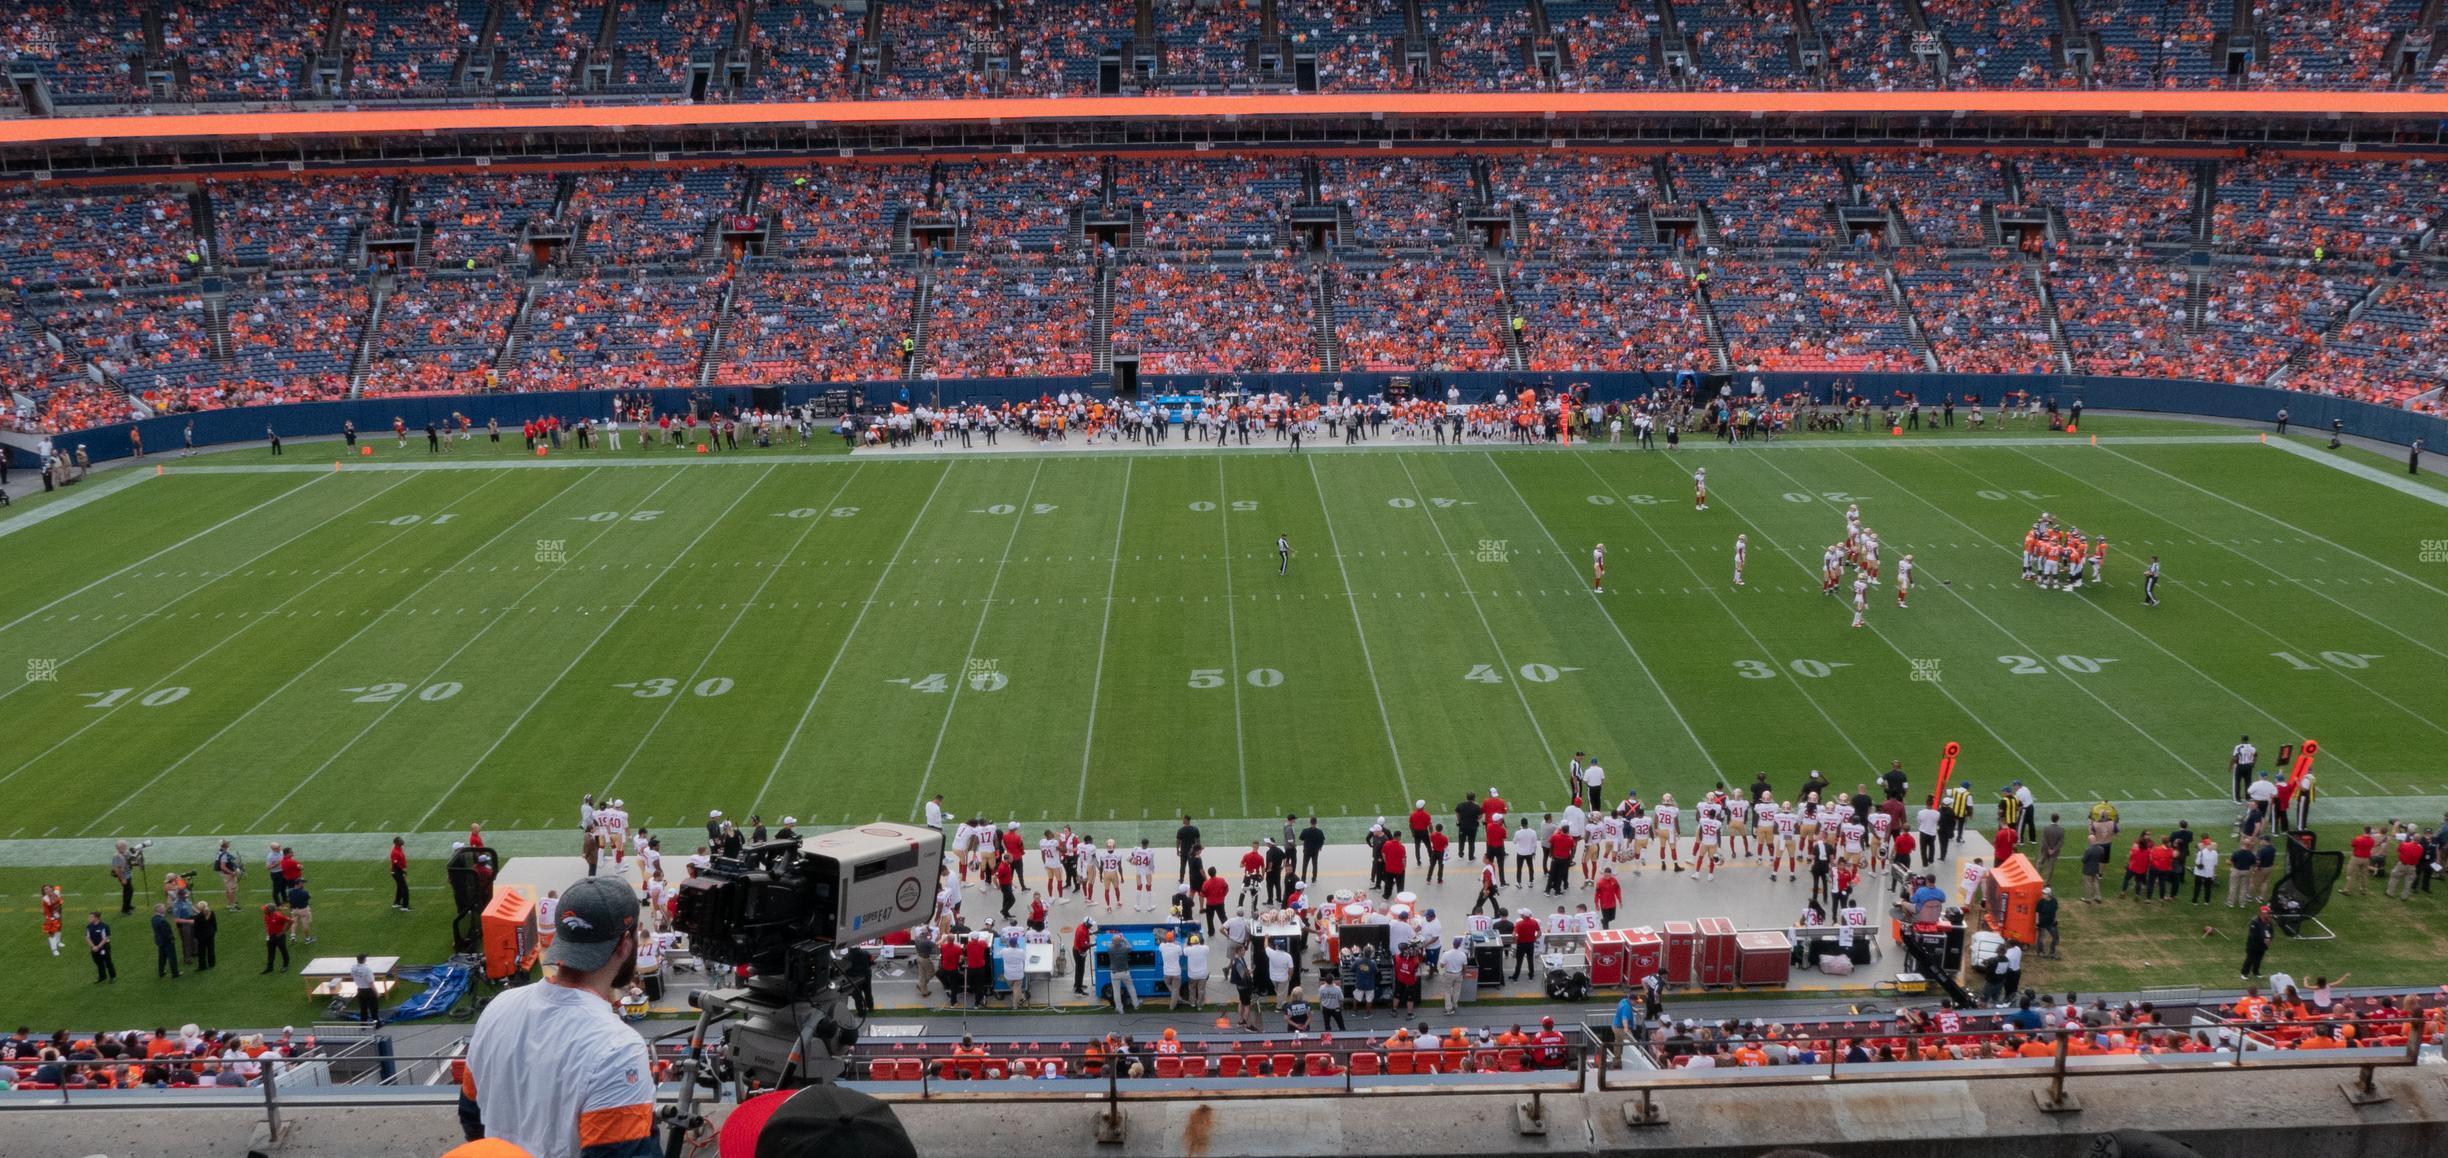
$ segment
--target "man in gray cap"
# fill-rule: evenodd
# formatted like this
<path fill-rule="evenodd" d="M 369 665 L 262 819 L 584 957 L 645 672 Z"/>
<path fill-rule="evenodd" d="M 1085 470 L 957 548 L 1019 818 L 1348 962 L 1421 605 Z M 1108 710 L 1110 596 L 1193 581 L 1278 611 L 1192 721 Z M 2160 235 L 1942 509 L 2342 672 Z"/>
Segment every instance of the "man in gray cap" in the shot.
<path fill-rule="evenodd" d="M 585 877 L 564 890 L 552 915 L 551 941 L 542 958 L 547 974 L 541 982 L 516 988 L 493 1000 L 481 1015 L 468 1048 L 460 1104 L 461 1123 L 468 1139 L 488 1137 L 509 1141 L 542 1158 L 651 1158 L 658 1151 L 652 1134 L 655 1080 L 644 1040 L 618 1016 L 615 995 L 634 981 L 640 932 L 638 895 L 622 876 Z"/>

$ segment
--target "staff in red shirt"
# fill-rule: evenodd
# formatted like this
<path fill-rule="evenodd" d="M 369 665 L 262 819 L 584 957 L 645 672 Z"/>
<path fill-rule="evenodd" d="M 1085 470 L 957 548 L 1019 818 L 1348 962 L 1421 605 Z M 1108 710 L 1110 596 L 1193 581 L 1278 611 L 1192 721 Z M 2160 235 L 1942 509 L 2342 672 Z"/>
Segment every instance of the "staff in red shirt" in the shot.
<path fill-rule="evenodd" d="M 403 839 L 396 836 L 389 852 L 389 866 L 395 887 L 394 909 L 407 912 L 410 908 L 410 897 L 406 873 L 407 862 Z"/>
<path fill-rule="evenodd" d="M 1621 883 L 1612 867 L 1601 869 L 1601 874 L 1595 886 L 1594 899 L 1599 908 L 1602 928 L 1611 928 L 1611 923 L 1621 903 L 1622 895 Z"/>
<path fill-rule="evenodd" d="M 1207 935 L 1213 938 L 1224 919 L 1226 902 L 1230 894 L 1230 884 L 1221 876 L 1220 871 L 1211 867 L 1205 880 L 1198 886 L 1204 905 L 1204 913 Z"/>
<path fill-rule="evenodd" d="M 276 905 L 266 904 L 262 908 L 266 940 L 266 965 L 261 972 L 269 973 L 274 971 L 273 961 L 277 955 L 282 972 L 290 967 L 287 936 L 292 919 Z"/>
<path fill-rule="evenodd" d="M 1072 944 L 1072 954 L 1074 965 L 1074 995 L 1087 995 L 1085 983 L 1090 963 L 1093 956 L 1095 927 L 1092 921 L 1083 919 L 1074 929 Z"/>
<path fill-rule="evenodd" d="M 1382 863 L 1383 896 L 1390 900 L 1397 893 L 1404 890 L 1408 854 L 1405 846 L 1400 840 L 1388 839 L 1381 845 L 1380 852 Z"/>
<path fill-rule="evenodd" d="M 1428 856 L 1424 879 L 1431 883 L 1443 884 L 1445 880 L 1445 868 L 1450 841 L 1442 824 L 1437 824 L 1430 836 Z"/>
<path fill-rule="evenodd" d="M 1518 910 L 1514 926 L 1515 950 L 1514 980 L 1522 979 L 1526 970 L 1530 977 L 1536 978 L 1536 953 L 1540 940 L 1541 932 L 1539 924 L 1528 908 Z"/>

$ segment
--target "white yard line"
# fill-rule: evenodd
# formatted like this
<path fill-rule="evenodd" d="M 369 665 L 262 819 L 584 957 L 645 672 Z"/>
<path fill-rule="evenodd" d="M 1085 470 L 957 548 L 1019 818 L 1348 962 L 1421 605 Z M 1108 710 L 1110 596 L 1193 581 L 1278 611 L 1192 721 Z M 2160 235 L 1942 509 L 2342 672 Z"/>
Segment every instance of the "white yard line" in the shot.
<path fill-rule="evenodd" d="M 1433 505 L 1417 481 L 1405 456 L 1397 455 L 1396 460 L 1414 491 L 1419 510 L 1425 515 L 1474 612 L 1477 617 L 1502 669 L 1507 672 L 1515 671 L 1480 603 L 1476 590 L 1461 568 L 1459 562 L 1433 513 Z M 1530 705 L 1520 679 L 1508 677 L 1507 682 L 1516 693 L 1517 700 L 1549 760 L 1549 769 L 1563 776 L 1565 763 L 1557 759 L 1555 749 L 1545 733 L 1534 708 Z M 1567 792 L 1574 788 L 1567 780 Z"/>
<path fill-rule="evenodd" d="M 2032 761 L 1988 723 L 1986 717 L 1966 704 L 1940 682 L 1932 681 L 1928 685 L 1949 701 L 2039 781 L 2053 791 L 2062 791 Z M 1758 531 L 1771 548 L 1790 560 L 1807 575 L 1816 576 L 1811 563 L 1802 555 L 1778 543 L 1759 522 L 1735 513 L 1752 530 Z M 1910 665 L 1913 658 L 1880 629 L 1871 627 L 1871 633 Z M 1731 504 L 1719 496 L 1712 497 L 1731 511 Z M 1790 483 L 1801 486 L 1791 475 L 1779 470 Z"/>
<path fill-rule="evenodd" d="M 2159 748 L 2188 773 L 2208 783 L 2215 790 L 2219 785 L 2184 757 L 2123 713 L 2061 666 L 2051 664 L 2048 669 Z M 1964 530 L 1978 542 L 1989 542 L 1982 532 L 1941 506 L 1864 462 L 1863 467 L 1903 494 L 1929 508 Z M 1950 584 L 1941 583 L 1940 587 L 1996 629 L 2025 654 L 2037 654 L 2035 649 L 1980 608 L 1972 599 Z M 2188 669 L 2207 677 L 2139 630 L 2096 604 L 2086 600 L 2094 610 L 2123 627 Z M 1991 544 L 2001 551 L 2007 550 L 2003 544 Z M 1801 485 L 1787 473 L 1785 478 Z"/>
<path fill-rule="evenodd" d="M 773 468 L 769 469 L 742 489 L 717 515 L 707 520 L 699 532 L 670 559 L 660 565 L 635 596 L 623 602 L 617 612 L 605 618 L 605 623 L 591 639 L 573 654 L 568 662 L 530 701 L 512 721 L 447 789 L 435 797 L 434 804 L 409 827 L 414 830 L 425 825 L 471 776 L 511 736 L 517 733 L 528 717 L 615 627 L 619 625 L 647 591 L 689 557 L 699 543 L 769 477 Z"/>
<path fill-rule="evenodd" d="M 1308 459 L 1308 467 L 1321 507 L 1321 513 L 1330 538 L 1330 549 L 1336 560 L 1346 599 L 1351 611 L 1365 667 L 1368 673 L 1403 798 L 1412 798 L 1385 700 L 1359 611 L 1356 592 L 1353 588 L 1334 527 L 1322 481 L 1315 470 L 1314 459 Z"/>
<path fill-rule="evenodd" d="M 155 476 L 151 473 L 130 466 L 118 477 L 95 483 L 73 495 L 53 501 L 0 522 L 0 538 L 33 527 L 130 488 Z"/>
<path fill-rule="evenodd" d="M 1598 607 L 1600 618 L 1606 622 L 1703 759 L 1708 762 L 1715 776 L 1722 781 L 1725 774 L 1706 744 L 1701 741 L 1694 729 L 1612 615 L 1607 613 L 1595 592 L 1590 590 L 1587 595 Z M 1557 556 L 1578 581 L 1578 572 L 1573 567 L 1570 555 L 1563 549 L 1551 530 L 1529 505 L 1525 497 L 1498 465 L 1496 469 L 1547 540 Z M 1491 465 L 1495 463 L 1494 456 L 1489 454 Z"/>
<path fill-rule="evenodd" d="M 810 518 L 780 559 L 769 568 L 729 623 L 700 659 L 687 678 L 668 696 L 660 712 L 606 781 L 596 799 L 608 799 L 619 778 L 640 754 L 680 701 L 686 689 L 696 686 L 723 644 L 743 620 L 775 576 L 821 522 L 826 521 L 863 468 L 863 464 L 851 472 L 815 516 Z"/>
<path fill-rule="evenodd" d="M 2304 537 L 2318 541 L 2360 559 L 2404 580 L 2443 596 L 2448 596 L 2448 590 L 2442 589 L 2325 537 L 2288 522 L 2257 508 L 2238 501 L 2110 448 L 2103 447 L 2120 459 L 2264 519 Z"/>
<path fill-rule="evenodd" d="M 603 540 L 619 522 L 598 524 L 592 537 L 582 546 L 567 555 L 563 564 L 548 570 L 513 599 L 500 608 L 500 612 L 468 636 L 461 644 L 411 686 L 411 690 L 425 686 L 495 626 L 503 622 L 545 583 L 569 570 L 569 562 Z M 253 827 L 261 827 L 284 805 L 370 734 L 397 709 L 409 702 L 410 692 L 396 697 L 355 735 L 327 757 L 253 822 Z M 639 509 L 673 480 L 668 478 L 630 505 L 633 511 Z M 563 495 L 556 494 L 535 508 L 539 513 Z M 581 484 L 597 476 L 593 472 L 580 477 Z M 522 519 L 502 532 L 524 524 Z"/>
<path fill-rule="evenodd" d="M 273 619 L 277 613 L 321 586 L 341 577 L 351 566 L 373 556 L 412 532 L 414 528 L 397 528 L 390 536 L 301 588 L 264 613 L 244 620 L 239 627 L 147 685 L 147 693 L 169 685 L 168 681 L 245 633 L 256 625 Z M 78 729 L 0 778 L 0 783 L 4 783 L 109 719 L 131 703 L 140 701 L 142 697 L 131 696 L 92 718 Z M 444 504 L 445 509 L 467 499 L 507 475 L 497 475 Z"/>
<path fill-rule="evenodd" d="M 0 633 L 4 633 L 73 598 L 188 545 L 260 510 L 307 490 L 323 477 L 319 475 L 315 480 L 286 490 L 251 507 L 97 579 L 77 589 L 43 604 L 0 626 Z M 24 521 L 19 519 L 0 525 L 0 534 Z"/>
<path fill-rule="evenodd" d="M 2246 559 L 2270 574 L 2277 576 L 2287 584 L 2335 605 L 2358 617 L 2367 621 L 2419 648 L 2441 658 L 2448 659 L 2448 652 L 2441 649 L 2423 640 L 2411 635 L 2394 625 L 2375 617 L 2360 609 L 2338 599 L 2305 583 L 2301 580 L 2281 572 L 2252 556 L 2214 538 L 2204 536 L 2203 540 L 2210 545 L 2214 546 Z M 2106 490 L 2074 474 L 2053 466 L 2049 468 L 2076 480 L 2086 486 L 2116 498 L 2115 493 Z M 2151 516 L 2158 521 L 2182 529 L 2182 525 L 2159 515 L 2154 511 L 2150 511 Z M 2312 456 L 2315 461 L 2328 462 L 2332 460 L 2319 456 L 2316 452 L 2302 451 L 2304 454 Z M 2208 598 L 2199 588 L 2193 588 L 2190 592 L 2198 597 Z M 2296 450 L 2292 443 L 2283 440 L 2280 444 Z M 2140 507 L 2140 504 L 2119 499 L 2129 506 Z M 2139 465 L 2138 461 L 2126 457 L 2127 462 L 2135 462 Z M 2272 633 L 2271 638 L 2279 638 Z M 2399 481 L 2394 479 L 2387 480 L 2393 482 Z M 2034 461 L 2042 461 L 2035 457 Z M 2256 622 L 2253 626 L 2260 627 Z M 2264 633 L 2269 634 L 2264 627 Z M 2351 464 L 2336 464 L 2340 465 L 2353 465 Z M 2435 729 L 2439 725 L 2432 725 Z"/>
<path fill-rule="evenodd" d="M 1741 617 L 1724 597 L 1716 584 L 1703 575 L 1691 561 L 1689 554 L 1681 551 L 1669 551 L 1685 567 L 1702 590 L 1709 593 L 1729 619 L 1733 620 L 1758 650 L 1759 656 L 1773 667 L 1780 666 L 1775 654 Z M 1799 680 L 1784 680 L 1786 684 L 1796 690 L 1861 760 L 1864 774 L 1874 774 L 1878 771 L 1873 760 Z M 1620 506 L 1663 546 L 1671 546 L 1670 541 L 1631 504 L 1621 502 Z M 1613 485 L 1589 463 L 1587 457 L 1575 456 L 1604 490 L 1611 490 Z M 1527 511 L 1527 501 L 1506 475 L 1506 480 Z M 1497 466 L 1498 474 L 1503 475 L 1502 467 Z M 1532 510 L 1533 520 L 1539 519 Z"/>
<path fill-rule="evenodd" d="M 925 524 L 925 516 L 952 470 L 948 464 L 910 524 L 869 591 L 851 625 L 843 634 L 835 653 L 769 770 L 768 775 L 750 805 L 750 814 L 761 814 L 761 806 L 816 707 L 887 580 L 918 527 Z"/>
<path fill-rule="evenodd" d="M 1245 730 L 1241 686 L 1243 675 L 1238 661 L 1237 630 L 1231 560 L 1232 556 L 1229 522 L 1231 503 L 1222 458 L 1217 457 L 1219 495 L 1217 508 L 1221 522 L 1226 602 L 1229 669 L 1227 674 L 1233 700 L 1237 765 L 1242 813 L 1249 812 L 1249 785 L 1247 773 Z"/>
<path fill-rule="evenodd" d="M 2389 705 L 2435 731 L 2448 735 L 2448 728 L 2364 683 L 2336 665 L 2322 665 L 2331 673 L 2346 680 L 2374 698 Z M 2261 622 L 2228 607 L 2208 594 L 2204 588 L 2187 588 L 2190 595 L 2219 610 L 2272 640 L 2290 648 L 2299 646 L 2278 635 Z M 2205 542 L 2243 558 L 2291 585 L 2298 586 L 2366 619 L 2372 618 L 2349 605 L 2340 602 L 2267 565 L 2249 554 L 2222 543 L 2214 538 L 2204 537 Z M 2050 466 L 2049 468 L 2090 489 L 2119 502 L 2123 505 L 2141 511 L 2156 521 L 2181 530 L 2187 530 L 2183 526 L 2138 504 L 2130 502 L 2074 473 Z M 2261 714 L 2284 731 L 2303 734 L 2276 717 L 2265 708 L 2242 697 L 2197 669 L 2204 678 L 2226 690 L 2230 696 Z M 2329 756 L 2350 772 L 2385 791 L 2385 787 L 2372 777 L 2357 770 L 2330 751 Z M 2394 628 L 2373 618 L 2374 623 L 2395 632 Z M 2419 646 L 2424 646 L 2418 641 L 2405 637 Z M 1979 475 L 1971 476 L 1980 479 Z"/>
<path fill-rule="evenodd" d="M 58 661 L 55 670 L 64 670 L 73 662 L 122 634 L 146 623 L 165 609 L 193 596 L 218 582 L 345 516 L 388 494 L 415 476 L 403 476 L 398 480 L 351 505 L 213 576 L 205 576 L 148 612 L 133 617 L 128 622 Z M 31 685 L 21 682 L 0 692 L 1 701 Z"/>
<path fill-rule="evenodd" d="M 967 646 L 961 666 L 955 670 L 947 706 L 910 810 L 912 816 L 920 811 L 961 693 L 968 682 L 970 660 L 975 659 L 977 646 L 991 614 L 995 594 L 1020 532 L 1029 516 L 1034 489 L 1041 478 L 1043 465 L 1041 460 L 1033 470 L 1022 500 L 1016 507 L 1012 516 L 1014 521 L 1003 552 L 996 565 L 972 636 Z"/>
<path fill-rule="evenodd" d="M 2436 505 L 2448 506 L 2448 492 L 2416 482 L 2388 471 L 2332 453 L 2317 450 L 2292 438 L 2282 436 L 2268 441 L 2268 445 L 2294 455 L 2379 484 L 2385 487 Z"/>
<path fill-rule="evenodd" d="M 1098 640 L 1098 650 L 1092 685 L 1078 791 L 1075 809 L 1084 809 L 1089 769 L 1092 754 L 1106 644 L 1109 634 L 1118 575 L 1119 554 L 1122 545 L 1124 521 L 1127 516 L 1130 480 L 1135 459 L 1125 458 L 1125 475 L 1121 489 L 1121 501 L 1118 513 L 1102 623 Z"/>
<path fill-rule="evenodd" d="M 335 656 L 344 654 L 361 638 L 399 609 L 410 606 L 426 589 L 465 565 L 508 533 L 526 522 L 526 516 L 512 521 L 449 566 L 441 568 L 382 612 L 369 618 L 361 627 L 313 661 L 301 668 L 277 687 L 226 723 L 207 738 L 161 770 L 78 832 L 79 836 L 90 834 L 107 818 L 134 802 L 196 756 L 208 749 L 240 724 L 273 703 L 282 695 Z M 556 499 L 593 476 L 581 476 L 552 497 Z M 271 809 L 252 823 L 258 828 L 271 817 Z M 284 803 L 298 790 L 294 788 L 278 802 Z M 316 772 L 330 765 L 329 759 Z"/>

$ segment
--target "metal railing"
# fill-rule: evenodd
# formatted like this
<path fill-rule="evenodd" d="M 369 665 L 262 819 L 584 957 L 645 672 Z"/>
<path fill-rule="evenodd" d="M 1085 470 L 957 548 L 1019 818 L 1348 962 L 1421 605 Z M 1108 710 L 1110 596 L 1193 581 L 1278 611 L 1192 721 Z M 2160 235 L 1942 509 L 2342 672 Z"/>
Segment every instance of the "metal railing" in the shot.
<path fill-rule="evenodd" d="M 2046 1088 L 2034 1093 L 2041 1110 L 2055 1112 L 2080 1110 L 2069 1081 L 2204 1071 L 2338 1069 L 2358 1071 L 2347 1092 L 2358 1104 L 2388 1100 L 2374 1080 L 2378 1069 L 2420 1065 L 2426 1043 L 2421 1013 L 2382 1019 L 2237 1022 L 2210 1016 L 2186 1026 L 2135 1023 L 2031 1029 L 1991 1026 L 1954 1032 L 1902 1032 L 1847 1025 L 1804 1036 L 1829 1048 L 1810 1064 L 1739 1065 L 1692 1069 L 1662 1065 L 1658 1051 L 1684 1045 L 1711 1047 L 1751 1044 L 1748 1039 L 1648 1041 L 1636 1047 L 1654 1069 L 1599 1068 L 1595 1088 L 1602 1092 L 1631 1091 L 1639 1101 L 1625 1108 L 1625 1121 L 1636 1126 L 1665 1122 L 1653 1099 L 1658 1092 L 1828 1084 L 1872 1085 L 1924 1081 L 2045 1080 Z M 1895 1042 L 1917 1059 L 1924 1042 L 1945 1046 L 2015 1038 L 2045 1041 L 2049 1053 L 2040 1056 L 1846 1062 L 1841 1055 L 1855 1042 L 1882 1049 Z M 2406 1037 L 2403 1045 L 2305 1049 L 2279 1041 L 2282 1031 L 2349 1025 L 2366 1034 L 2395 1029 Z M 2077 1053 L 2074 1040 L 2104 1034 L 2170 1037 L 2204 1043 L 2212 1048 L 2187 1052 Z"/>
<path fill-rule="evenodd" d="M 2376 1083 L 2377 1070 L 2422 1065 L 2427 1024 L 2421 1013 L 2351 1022 L 2361 1034 L 2404 1035 L 2403 1045 L 2301 1049 L 2281 1041 L 2293 1031 L 2349 1024 L 2334 1020 L 2238 1022 L 2207 1016 L 2190 1025 L 2124 1024 L 2019 1030 L 1996 1025 L 1950 1033 L 1887 1031 L 1863 1025 L 1838 1025 L 1805 1036 L 1835 1047 L 1811 1063 L 1688 1069 L 1664 1064 L 1679 1047 L 1733 1046 L 1735 1039 L 1618 1040 L 1610 1028 L 1585 1026 L 1560 1046 L 1481 1044 L 1419 1050 L 1388 1041 L 1358 1046 L 1269 1037 L 1201 1039 L 1168 1056 L 1143 1048 L 1125 1055 L 1081 1049 L 962 1052 L 939 1040 L 914 1050 L 861 1050 L 843 1083 L 896 1105 L 1097 1102 L 1116 1123 L 1125 1103 L 1262 1098 L 1457 1095 L 1527 1096 L 1526 1117 L 1540 1121 L 1544 1095 L 1598 1092 L 1636 1095 L 1623 1114 L 1631 1125 L 1663 1124 L 1657 1095 L 1760 1087 L 1948 1081 L 2040 1081 L 2034 1097 L 2044 1112 L 2079 1111 L 2073 1085 L 2097 1079 L 2212 1071 L 2355 1070 L 2344 1090 L 2357 1105 L 2389 1100 Z M 294 1059 L 262 1059 L 253 1085 L 114 1088 L 63 1083 L 0 1092 L 0 1110 L 228 1110 L 258 1106 L 276 1134 L 286 1113 L 325 1108 L 452 1107 L 460 1093 L 451 1068 L 459 1053 L 389 1056 L 390 1071 L 373 1081 L 334 1080 L 334 1068 L 372 1059 L 321 1053 Z M 2016 1038 L 2048 1043 L 2041 1056 L 1846 1062 L 1843 1047 L 1857 1042 L 1919 1055 L 1923 1042 L 1951 1045 Z M 2212 1047 L 2189 1052 L 2083 1054 L 2073 1048 L 2074 1039 L 2103 1033 L 2189 1039 Z M 174 1065 L 207 1076 L 236 1063 L 185 1058 L 58 1061 L 19 1067 L 29 1080 L 44 1065 L 72 1072 Z M 683 1086 L 669 1079 L 658 1088 L 657 1104 L 676 1104 Z M 1180 1076 L 1157 1076 L 1164 1056 L 1181 1058 Z M 1392 1056 L 1408 1053 L 1413 1064 L 1398 1068 Z M 1059 1076 L 1043 1076 L 1048 1061 L 1059 1063 Z M 1271 1072 L 1286 1057 L 1294 1073 Z"/>

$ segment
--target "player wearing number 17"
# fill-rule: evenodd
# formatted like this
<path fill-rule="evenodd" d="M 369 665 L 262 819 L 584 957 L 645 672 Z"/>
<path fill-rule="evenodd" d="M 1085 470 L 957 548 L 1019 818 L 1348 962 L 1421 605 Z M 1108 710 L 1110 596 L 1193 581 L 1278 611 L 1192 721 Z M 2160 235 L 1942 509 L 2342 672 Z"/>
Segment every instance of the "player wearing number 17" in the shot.
<path fill-rule="evenodd" d="M 1603 543 L 1594 545 L 1592 557 L 1593 585 L 1594 593 L 1603 595 L 1603 585 L 1606 568 L 1606 549 Z"/>

